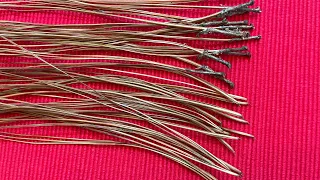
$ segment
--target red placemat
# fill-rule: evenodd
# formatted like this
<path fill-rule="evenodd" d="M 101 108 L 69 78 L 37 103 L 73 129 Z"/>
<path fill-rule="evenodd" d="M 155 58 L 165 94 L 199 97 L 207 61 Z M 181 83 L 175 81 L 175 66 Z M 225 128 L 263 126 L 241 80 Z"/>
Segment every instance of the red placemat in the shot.
<path fill-rule="evenodd" d="M 239 59 L 232 59 L 233 68 L 228 70 L 228 77 L 236 83 L 236 88 L 229 92 L 247 97 L 250 103 L 249 107 L 231 107 L 232 109 L 242 113 L 251 124 L 247 126 L 231 123 L 229 127 L 249 132 L 255 135 L 254 140 L 244 138 L 239 141 L 231 142 L 236 151 L 236 155 L 232 154 L 212 139 L 195 133 L 189 133 L 191 137 L 216 155 L 242 170 L 244 175 L 243 179 L 297 179 L 320 179 L 320 104 L 320 82 L 319 78 L 320 66 L 320 55 L 319 51 L 320 37 L 320 2 L 315 0 L 308 1 L 296 0 L 273 1 L 257 0 L 255 4 L 261 7 L 263 13 L 259 15 L 246 16 L 257 27 L 254 33 L 262 35 L 263 39 L 258 42 L 251 42 L 247 43 L 253 56 L 250 61 Z M 31 145 L 0 141 L 0 179 L 37 179 L 125 179 L 200 179 L 197 175 L 174 162 L 151 152 L 138 149 L 123 147 L 107 147 L 47 145 Z M 23 13 L 0 11 L 0 19 L 49 23 L 94 23 L 105 22 L 103 17 L 95 17 L 73 13 L 62 14 L 57 12 L 45 13 Z M 86 137 L 94 135 L 76 128 L 55 128 L 56 133 L 62 132 L 70 135 L 84 133 Z M 220 179 L 239 179 L 234 177 L 211 170 L 214 175 Z M 187 11 L 184 15 L 201 15 L 198 11 Z M 206 4 L 224 4 L 224 1 L 210 1 Z M 227 2 L 234 5 L 243 2 L 239 0 Z M 196 45 L 206 47 L 212 45 L 203 43 Z M 1 57 L 0 61 L 9 61 Z"/>

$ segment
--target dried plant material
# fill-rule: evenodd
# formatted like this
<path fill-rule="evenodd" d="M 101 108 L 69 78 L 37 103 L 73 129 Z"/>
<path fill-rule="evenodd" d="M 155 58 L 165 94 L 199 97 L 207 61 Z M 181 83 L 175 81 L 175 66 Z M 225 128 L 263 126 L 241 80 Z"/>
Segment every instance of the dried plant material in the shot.
<path fill-rule="evenodd" d="M 239 105 L 247 105 L 247 98 L 227 93 L 201 76 L 210 76 L 223 81 L 233 88 L 234 84 L 226 78 L 226 74 L 206 65 L 199 63 L 198 59 L 205 58 L 213 60 L 230 68 L 231 64 L 221 56 L 238 56 L 251 57 L 247 47 L 202 49 L 188 45 L 189 40 L 223 42 L 233 42 L 260 39 L 260 36 L 250 36 L 250 31 L 255 27 L 247 21 L 228 21 L 227 17 L 253 12 L 260 12 L 260 8 L 251 8 L 253 1 L 235 6 L 200 6 L 187 4 L 198 0 L 140 0 L 132 1 L 122 0 L 118 1 L 108 0 L 32 0 L 30 1 L 18 1 L 0 2 L 0 10 L 27 11 L 58 10 L 94 14 L 116 19 L 118 21 L 98 24 L 41 24 L 0 20 L 0 55 L 20 58 L 10 66 L 0 68 L 0 114 L 7 115 L 0 118 L 0 139 L 31 144 L 71 144 L 94 145 L 118 145 L 142 148 L 162 155 L 188 168 L 207 180 L 217 179 L 204 169 L 203 165 L 234 176 L 241 176 L 241 171 L 214 155 L 183 133 L 185 130 L 192 131 L 213 137 L 232 152 L 235 150 L 228 144 L 227 140 L 238 140 L 239 136 L 254 137 L 247 133 L 225 127 L 223 121 L 229 120 L 241 123 L 248 123 L 241 114 L 215 104 L 215 101 Z M 58 126 L 77 127 L 87 129 L 106 136 L 111 139 L 88 139 L 12 133 L 12 129 L 47 127 L 56 127 Z M 157 12 L 152 10 L 166 8 L 181 10 L 190 9 L 211 9 L 217 11 L 212 14 L 202 17 L 191 18 Z M 183 78 L 183 81 L 139 72 L 139 68 L 149 71 L 165 72 Z M 147 56 L 143 58 L 110 55 L 112 51 L 124 52 Z M 168 62 L 157 62 L 154 57 L 166 58 L 171 61 L 183 62 L 186 66 L 178 66 Z M 19 99 L 24 96 L 46 98 L 47 102 L 35 102 Z M 213 99 L 212 103 L 207 103 L 196 100 L 189 96 Z M 93 51 L 99 51 L 100 55 L 92 54 Z M 36 61 L 25 60 L 32 58 Z M 92 85 L 99 84 L 99 88 Z"/>

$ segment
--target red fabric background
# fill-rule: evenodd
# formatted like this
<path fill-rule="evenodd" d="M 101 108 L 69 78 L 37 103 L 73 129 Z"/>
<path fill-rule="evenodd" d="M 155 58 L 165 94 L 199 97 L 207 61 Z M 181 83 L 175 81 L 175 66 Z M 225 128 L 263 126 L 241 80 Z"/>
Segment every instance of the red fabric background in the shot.
<path fill-rule="evenodd" d="M 307 1 L 297 0 L 269 1 L 265 0 L 257 0 L 256 5 L 261 7 L 263 13 L 259 15 L 253 15 L 248 18 L 256 25 L 255 34 L 259 33 L 264 37 L 261 41 L 248 43 L 254 57 L 249 61 L 238 59 L 232 60 L 233 68 L 228 70 L 229 76 L 236 84 L 236 88 L 230 92 L 248 97 L 251 106 L 245 107 L 231 107 L 240 112 L 250 121 L 250 127 L 231 123 L 229 127 L 246 131 L 255 135 L 255 140 L 243 138 L 239 141 L 231 142 L 237 153 L 234 155 L 228 152 L 214 141 L 196 133 L 188 134 L 219 157 L 234 165 L 243 171 L 244 175 L 243 179 L 290 179 L 294 180 L 303 179 L 320 179 L 320 86 L 319 74 L 320 70 L 320 56 L 319 52 L 320 36 L 320 1 L 314 0 Z M 171 161 L 156 154 L 142 150 L 123 147 L 105 147 L 52 145 L 48 146 L 30 145 L 0 141 L 0 179 L 31 179 L 35 180 L 46 179 L 139 179 L 143 180 L 152 179 L 200 179 L 192 172 Z M 96 17 L 78 16 L 73 13 L 66 14 L 48 13 L 17 13 L 0 11 L 0 19 L 5 19 L 42 22 L 103 22 L 103 17 Z M 212 170 L 213 175 L 221 179 L 238 179 Z M 79 133 L 78 129 L 69 129 L 63 132 L 70 134 Z M 209 4 L 222 4 L 226 2 L 222 1 L 209 1 Z M 244 1 L 234 0 L 229 3 L 236 4 Z M 199 13 L 195 11 L 183 15 Z M 201 46 L 208 46 L 211 44 L 201 44 Z"/>

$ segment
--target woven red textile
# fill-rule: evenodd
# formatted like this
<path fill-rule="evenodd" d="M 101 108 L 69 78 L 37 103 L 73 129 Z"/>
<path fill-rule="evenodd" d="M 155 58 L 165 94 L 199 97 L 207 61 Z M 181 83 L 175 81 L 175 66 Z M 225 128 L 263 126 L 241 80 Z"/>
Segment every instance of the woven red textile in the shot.
<path fill-rule="evenodd" d="M 320 32 L 320 1 L 285 0 L 279 1 L 257 0 L 255 5 L 261 7 L 263 13 L 259 15 L 244 16 L 257 26 L 253 34 L 261 34 L 263 38 L 258 42 L 241 43 L 237 45 L 248 44 L 253 56 L 250 61 L 235 58 L 231 60 L 233 65 L 232 69 L 228 70 L 228 77 L 234 81 L 236 85 L 235 89 L 227 91 L 249 98 L 250 106 L 244 107 L 231 107 L 232 109 L 242 113 L 249 122 L 249 127 L 230 122 L 229 127 L 245 131 L 256 135 L 254 140 L 243 138 L 239 141 L 231 142 L 236 151 L 235 156 L 210 138 L 194 133 L 187 134 L 215 154 L 243 171 L 244 179 L 256 180 L 261 179 L 279 180 L 284 179 L 298 180 L 302 179 L 313 180 L 320 179 L 320 82 L 319 78 L 320 68 Z M 149 180 L 200 179 L 197 175 L 174 162 L 156 154 L 143 150 L 124 147 L 102 147 L 67 145 L 31 145 L 0 141 L 0 180 L 28 179 L 32 180 L 49 179 L 59 180 L 92 179 L 121 180 L 132 179 Z M 0 11 L 0 19 L 49 23 L 95 23 L 104 22 L 104 18 L 84 15 L 80 16 L 75 13 L 23 13 Z M 63 128 L 55 130 L 71 135 L 80 133 L 77 128 Z M 210 170 L 218 179 L 239 179 L 225 174 Z M 216 1 L 208 0 L 207 4 L 225 4 L 225 0 Z M 182 15 L 202 14 L 196 10 L 192 11 L 185 11 Z M 245 2 L 239 0 L 232 0 L 227 3 L 234 4 Z M 212 45 L 204 43 L 197 46 L 207 47 Z M 4 58 L 0 57 L 0 61 L 9 62 Z M 95 136 L 86 132 L 89 137 Z"/>

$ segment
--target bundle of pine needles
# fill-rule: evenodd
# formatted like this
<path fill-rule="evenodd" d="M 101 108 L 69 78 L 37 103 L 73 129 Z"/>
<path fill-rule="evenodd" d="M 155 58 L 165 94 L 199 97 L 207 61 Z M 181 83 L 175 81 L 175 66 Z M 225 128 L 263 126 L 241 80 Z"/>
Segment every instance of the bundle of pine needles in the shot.
<path fill-rule="evenodd" d="M 240 113 L 218 106 L 212 102 L 224 102 L 230 104 L 247 105 L 247 98 L 227 93 L 205 79 L 210 76 L 223 81 L 233 87 L 233 83 L 226 78 L 226 74 L 206 65 L 199 64 L 198 58 L 207 58 L 231 68 L 231 63 L 221 57 L 232 56 L 251 56 L 246 46 L 235 48 L 202 49 L 188 45 L 192 41 L 234 42 L 260 39 L 260 36 L 250 36 L 250 31 L 255 27 L 247 21 L 229 21 L 227 17 L 254 12 L 260 12 L 260 8 L 250 8 L 254 1 L 234 6 L 202 6 L 194 5 L 198 0 L 86 0 L 33 0 L 0 2 L 0 11 L 72 11 L 102 16 L 106 17 L 106 23 L 96 24 L 42 24 L 0 20 L 0 56 L 15 57 L 13 63 L 2 63 L 0 70 L 0 121 L 1 125 L 0 138 L 11 141 L 35 144 L 75 144 L 98 145 L 118 145 L 136 147 L 155 152 L 175 161 L 195 172 L 205 179 L 216 179 L 201 166 L 206 166 L 236 176 L 241 176 L 241 171 L 215 156 L 182 132 L 182 130 L 189 130 L 214 137 L 223 145 L 233 152 L 233 148 L 225 140 L 237 140 L 239 136 L 253 137 L 252 135 L 223 126 L 222 118 L 242 123 L 247 123 Z M 79 127 L 103 134 L 110 140 L 73 138 L 13 133 L 10 129 L 45 127 L 64 126 Z M 165 9 L 183 10 L 190 9 L 212 10 L 217 12 L 206 16 L 193 18 L 161 13 Z M 26 96 L 32 99 L 45 99 L 45 101 L 30 101 L 21 99 Z M 205 103 L 194 99 L 212 99 L 211 103 Z M 183 62 L 185 66 L 173 65 L 172 61 Z M 169 76 L 163 77 L 157 74 L 162 72 Z M 112 55 L 115 50 L 118 56 Z M 161 58 L 164 62 L 158 62 Z"/>

